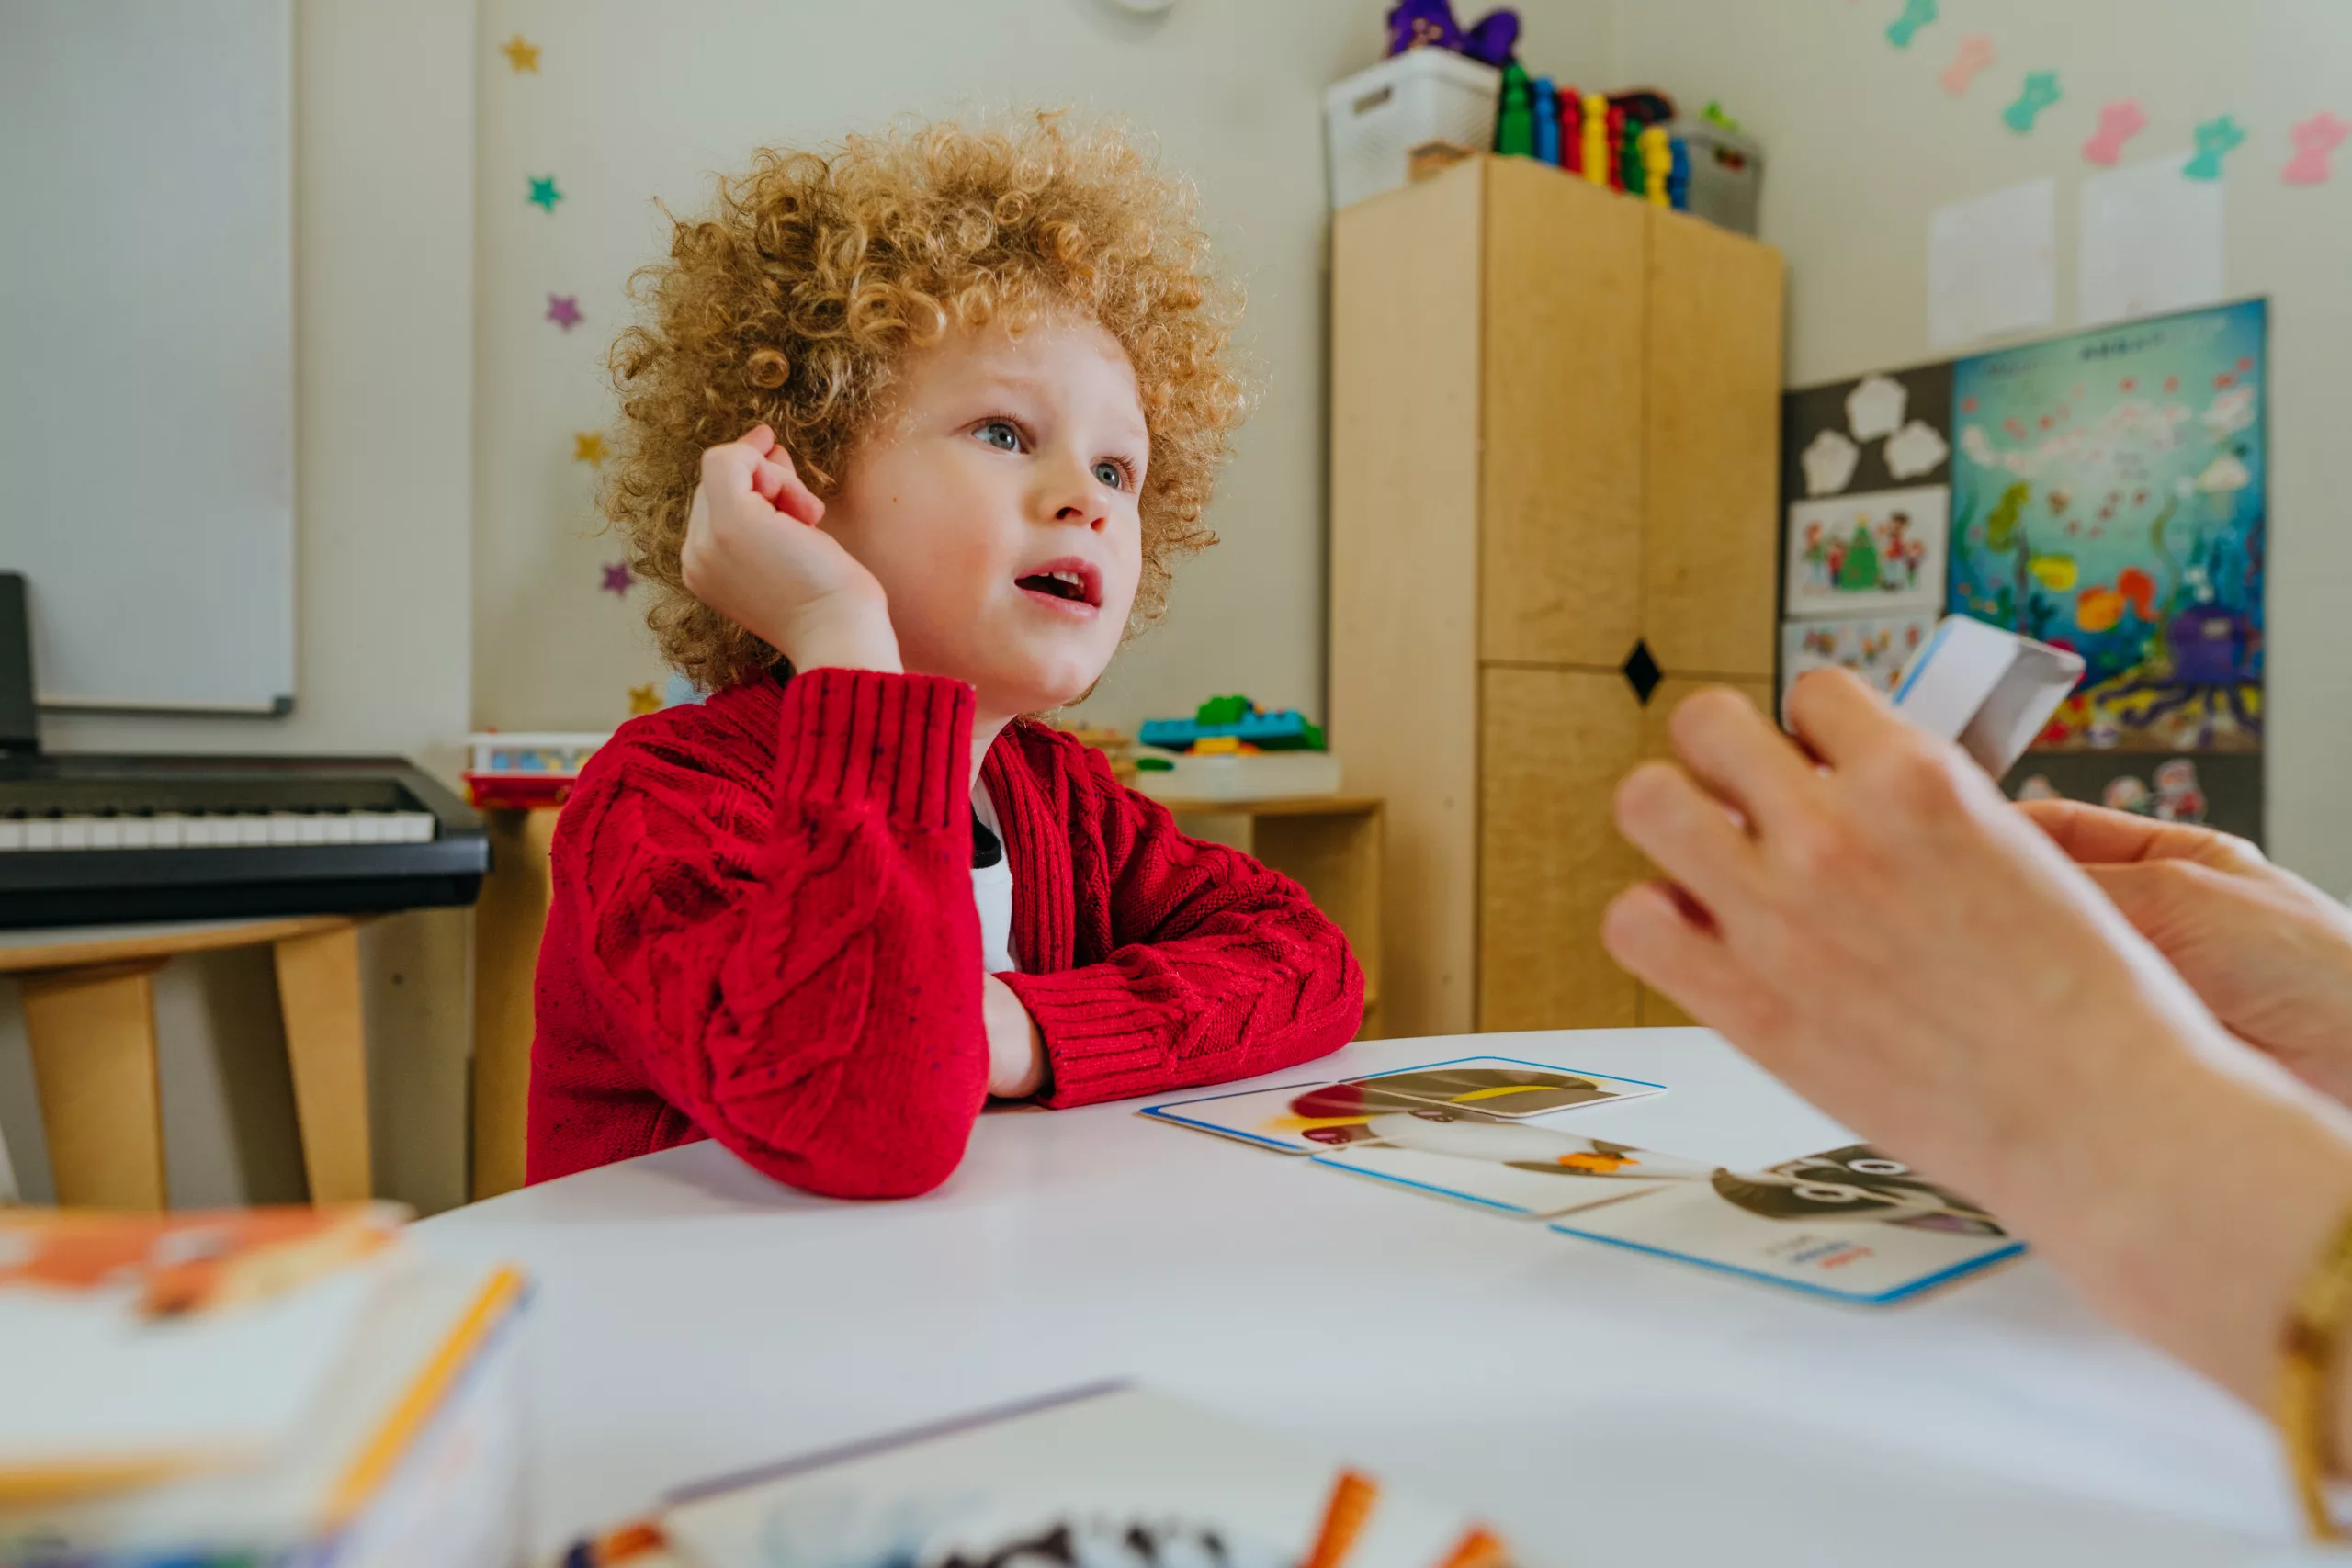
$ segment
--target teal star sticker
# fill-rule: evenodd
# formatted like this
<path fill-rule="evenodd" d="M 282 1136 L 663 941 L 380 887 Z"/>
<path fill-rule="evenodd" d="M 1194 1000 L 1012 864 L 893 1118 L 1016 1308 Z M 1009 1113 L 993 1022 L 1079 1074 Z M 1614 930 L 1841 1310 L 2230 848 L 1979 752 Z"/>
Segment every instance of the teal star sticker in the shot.
<path fill-rule="evenodd" d="M 545 177 L 527 176 L 531 189 L 528 200 L 552 213 L 558 201 L 562 198 L 562 193 L 558 189 L 555 177 L 551 175 Z"/>

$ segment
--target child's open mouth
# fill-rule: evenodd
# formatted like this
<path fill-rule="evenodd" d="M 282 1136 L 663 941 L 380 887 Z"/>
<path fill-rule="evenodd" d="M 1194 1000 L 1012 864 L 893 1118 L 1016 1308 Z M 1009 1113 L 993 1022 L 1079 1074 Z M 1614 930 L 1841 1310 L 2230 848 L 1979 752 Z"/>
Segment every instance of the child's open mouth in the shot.
<path fill-rule="evenodd" d="M 1078 607 L 1096 608 L 1101 603 L 1100 573 L 1091 563 L 1071 559 L 1051 562 L 1016 579 L 1016 586 L 1031 595 Z"/>

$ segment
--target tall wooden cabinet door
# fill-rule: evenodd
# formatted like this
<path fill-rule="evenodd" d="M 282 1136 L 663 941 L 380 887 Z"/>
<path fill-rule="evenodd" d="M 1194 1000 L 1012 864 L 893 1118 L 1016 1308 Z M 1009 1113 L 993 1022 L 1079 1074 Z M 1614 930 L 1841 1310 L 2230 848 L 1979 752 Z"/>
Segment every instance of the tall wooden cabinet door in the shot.
<path fill-rule="evenodd" d="M 1477 567 L 1479 281 L 1482 173 L 1475 161 L 1426 182 L 1347 207 L 1333 221 L 1329 733 L 1351 791 L 1385 797 L 1386 828 L 1383 930 L 1386 949 L 1382 1028 L 1394 1036 L 1468 1032 L 1474 1026 L 1477 780 Z"/>
<path fill-rule="evenodd" d="M 1487 159 L 1484 298 L 1481 653 L 1485 660 L 1618 668 L 1638 636 L 1642 518 L 1642 434 L 1645 220 L 1644 205 L 1527 159 Z"/>
<path fill-rule="evenodd" d="M 1643 710 L 1628 682 L 1615 672 L 1489 668 L 1483 674 L 1478 1027 L 1483 1031 L 1634 1025 L 1638 1018 L 1637 984 L 1608 957 L 1600 942 L 1600 919 L 1610 899 L 1637 875 L 1638 860 L 1614 829 L 1611 807 L 1614 787 L 1638 757 L 1643 737 Z"/>
<path fill-rule="evenodd" d="M 1644 207 L 1649 221 L 1643 633 L 1659 666 L 1669 672 L 1770 678 L 1775 666 L 1779 411 L 1782 379 L 1783 266 L 1777 251 L 1691 217 Z"/>
<path fill-rule="evenodd" d="M 1659 682 L 1644 712 L 1641 755 L 1645 759 L 1668 759 L 1673 756 L 1667 722 L 1675 705 L 1690 694 L 1707 685 L 1725 685 L 1749 698 L 1769 718 L 1774 711 L 1772 682 L 1769 680 L 1707 681 L 1687 677 L 1670 677 Z M 1645 986 L 1639 986 L 1639 1021 L 1645 1026 L 1687 1025 L 1696 1021 L 1668 998 Z M 1655 869 L 1643 860 L 1635 876 L 1657 874 Z"/>

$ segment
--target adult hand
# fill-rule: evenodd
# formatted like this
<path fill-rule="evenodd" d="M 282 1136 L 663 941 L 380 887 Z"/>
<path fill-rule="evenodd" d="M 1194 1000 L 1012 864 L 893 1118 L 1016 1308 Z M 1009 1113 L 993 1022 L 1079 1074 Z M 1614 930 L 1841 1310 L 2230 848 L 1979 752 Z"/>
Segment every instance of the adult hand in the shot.
<path fill-rule="evenodd" d="M 996 976 L 984 976 L 984 1014 L 990 1060 L 988 1089 L 990 1097 L 1023 1100 L 1036 1094 L 1043 1086 L 1045 1061 L 1041 1035 L 1015 993 Z"/>
<path fill-rule="evenodd" d="M 1616 798 L 1620 829 L 1673 879 L 1629 889 L 1607 911 L 1603 939 L 1619 962 L 1848 1124 L 2028 1225 L 2077 1172 L 2058 1168 L 2084 1148 L 2078 1120 L 2120 1091 L 2157 1094 L 2230 1045 L 2191 993 L 2108 901 L 1958 749 L 1907 724 L 1851 673 L 1831 669 L 1803 677 L 1790 697 L 1790 718 L 1810 758 L 1736 693 L 1698 693 L 1672 715 L 1669 734 L 1681 764 L 1648 763 L 1626 777 Z"/>
<path fill-rule="evenodd" d="M 2249 841 L 2199 827 L 2164 822 L 2067 801 L 2036 801 L 2019 808 L 2078 863 L 2233 1033 L 2278 1058 L 2303 1079 L 2338 1100 L 2352 1103 L 2352 910 L 2295 874 L 2273 864 Z"/>
<path fill-rule="evenodd" d="M 902 666 L 884 591 L 871 573 L 820 526 L 825 506 L 803 483 L 768 426 L 762 424 L 737 440 L 706 449 L 680 559 L 684 584 L 697 598 L 779 650 L 798 671 L 828 665 L 898 671 Z"/>
<path fill-rule="evenodd" d="M 1791 693 L 1790 718 L 1810 758 L 1734 693 L 1701 692 L 1673 715 L 1670 735 L 1682 765 L 1646 764 L 1620 786 L 1619 824 L 1674 880 L 1627 891 L 1609 909 L 1603 933 L 1618 960 L 1861 1134 L 1990 1206 L 2100 1308 L 2258 1404 L 2273 1391 L 2279 1316 L 2316 1250 L 2352 1201 L 2352 1145 L 2343 1117 L 2232 1038 L 2114 904 L 1961 752 L 1897 718 L 1857 677 L 1837 669 L 1805 674 Z M 2206 1151 L 2226 1151 L 2226 1179 L 2218 1179 Z"/>

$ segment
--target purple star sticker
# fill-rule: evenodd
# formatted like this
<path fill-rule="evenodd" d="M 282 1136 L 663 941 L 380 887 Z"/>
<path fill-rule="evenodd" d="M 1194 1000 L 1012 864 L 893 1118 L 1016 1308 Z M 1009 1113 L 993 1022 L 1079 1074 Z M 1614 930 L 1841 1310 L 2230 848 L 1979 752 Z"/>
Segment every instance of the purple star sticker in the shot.
<path fill-rule="evenodd" d="M 567 333 L 583 319 L 578 307 L 576 296 L 550 294 L 547 297 L 548 301 L 545 319 L 557 323 Z"/>
<path fill-rule="evenodd" d="M 602 570 L 603 575 L 602 590 L 625 598 L 633 582 L 633 578 L 629 566 L 624 561 L 605 565 Z"/>

